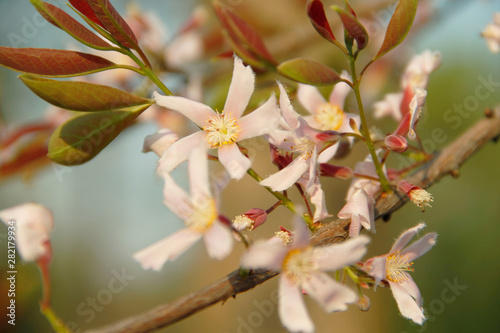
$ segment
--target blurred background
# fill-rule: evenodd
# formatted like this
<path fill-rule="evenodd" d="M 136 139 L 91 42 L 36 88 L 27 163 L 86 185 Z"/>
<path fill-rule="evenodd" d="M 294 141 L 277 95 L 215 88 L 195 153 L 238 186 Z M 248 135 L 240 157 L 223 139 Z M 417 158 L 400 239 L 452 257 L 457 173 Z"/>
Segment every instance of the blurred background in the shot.
<path fill-rule="evenodd" d="M 82 332 L 137 314 L 201 288 L 237 268 L 243 245 L 237 244 L 234 253 L 222 262 L 210 260 L 201 241 L 159 272 L 144 271 L 131 255 L 183 227 L 183 223 L 171 214 L 162 203 L 162 179 L 155 174 L 157 155 L 142 152 L 143 139 L 166 123 L 175 124 L 179 132 L 186 131 L 184 120 L 157 110 L 123 133 L 95 159 L 83 165 L 69 168 L 55 165 L 42 159 L 8 174 L 0 174 L 0 210 L 32 200 L 53 210 L 55 225 L 51 238 L 54 255 L 51 267 L 54 309 L 74 332 Z M 367 257 L 386 253 L 402 231 L 424 220 L 427 225 L 424 232 L 436 231 L 439 235 L 437 246 L 415 263 L 413 277 L 423 294 L 428 320 L 421 328 L 400 315 L 389 289 L 368 290 L 366 294 L 371 300 L 371 310 L 362 313 L 353 304 L 347 312 L 327 314 L 312 300 L 306 300 L 318 332 L 497 332 L 500 328 L 497 312 L 500 289 L 497 280 L 500 270 L 498 235 L 500 231 L 500 146 L 490 143 L 462 167 L 458 179 L 446 178 L 430 189 L 435 199 L 434 205 L 423 213 L 411 203 L 393 215 L 389 223 L 377 222 L 377 234 L 368 234 L 372 239 Z M 500 9 L 499 1 L 421 1 L 414 28 L 403 45 L 380 60 L 366 74 L 362 88 L 367 110 L 387 92 L 398 92 L 401 73 L 411 56 L 428 49 L 442 52 L 442 66 L 431 76 L 425 110 L 418 131 L 426 148 L 431 152 L 447 145 L 484 115 L 485 108 L 496 106 L 500 101 L 499 85 L 494 85 L 487 99 L 474 98 L 477 88 L 485 80 L 500 82 L 500 55 L 491 53 L 480 33 Z M 209 41 L 196 49 L 201 56 L 174 68 L 165 68 L 190 55 L 174 52 L 184 48 L 176 44 L 199 1 L 138 1 L 134 9 L 129 1 L 113 0 L 114 4 L 121 14 L 151 13 L 159 20 L 148 19 L 150 34 L 138 40 L 147 44 L 160 69 L 176 73 L 163 76 L 167 85 L 177 92 L 192 96 L 221 109 L 230 79 L 231 60 L 206 61 L 229 48 L 224 43 L 209 3 L 204 3 L 206 11 L 195 11 L 204 24 L 196 30 Z M 339 71 L 347 65 L 334 47 L 316 35 L 305 13 L 305 0 L 256 1 L 224 0 L 225 4 L 260 31 L 272 53 L 281 61 L 301 56 L 328 63 Z M 259 287 L 194 315 L 158 332 L 286 332 L 280 323 L 274 302 L 278 279 L 272 279 Z M 42 21 L 29 1 L 0 0 L 0 46 L 84 49 L 61 31 Z M 19 74 L 2 67 L 0 71 L 0 117 L 3 131 L 46 119 L 49 106 L 30 91 L 15 77 Z M 51 327 L 40 313 L 38 304 L 42 294 L 40 278 L 36 265 L 17 260 L 16 327 L 9 326 L 3 314 L 0 323 L 1 332 L 52 332 Z M 246 176 L 242 181 L 231 183 L 223 193 L 221 212 L 231 218 L 253 207 L 267 208 L 274 203 L 273 198 Z M 351 0 L 353 7 L 361 12 L 373 45 L 362 54 L 360 63 L 369 59 L 380 45 L 394 2 Z M 348 183 L 335 179 L 321 181 L 327 193 L 329 212 L 335 215 L 342 207 Z M 265 225 L 254 232 L 252 238 L 269 237 L 278 225 L 290 226 L 290 213 L 279 207 Z M 143 93 L 144 82 L 137 78 L 95 74 L 92 82 L 115 80 L 108 84 Z M 252 141 L 247 144 L 258 152 L 254 167 L 262 176 L 275 171 L 268 161 L 267 147 Z M 258 75 L 256 99 L 266 99 L 276 74 Z M 359 144 L 337 164 L 353 166 L 366 155 L 366 149 Z M 6 258 L 0 261 L 2 315 L 7 303 Z M 397 126 L 392 119 L 376 120 L 370 116 L 370 122 L 387 134 Z M 109 284 L 119 276 L 126 276 L 120 292 L 109 293 Z M 187 186 L 185 165 L 174 171 L 180 183 Z M 0 247 L 6 255 L 6 227 L 0 227 Z M 357 110 L 351 95 L 346 103 L 346 111 Z M 432 132 L 441 128 L 445 134 L 437 141 Z M 393 156 L 388 165 L 399 167 L 401 160 Z M 323 1 L 327 4 L 343 5 L 341 1 Z M 330 23 L 339 20 L 329 11 Z M 48 1 L 63 8 L 62 1 Z"/>

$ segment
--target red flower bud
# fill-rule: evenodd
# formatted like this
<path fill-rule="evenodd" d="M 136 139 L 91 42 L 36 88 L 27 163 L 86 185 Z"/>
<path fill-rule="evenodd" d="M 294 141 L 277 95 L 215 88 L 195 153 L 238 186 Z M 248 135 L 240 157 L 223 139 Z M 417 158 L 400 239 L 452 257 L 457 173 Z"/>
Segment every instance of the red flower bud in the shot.
<path fill-rule="evenodd" d="M 350 179 L 353 177 L 353 173 L 352 169 L 348 167 L 338 166 L 333 165 L 326 163 L 322 163 L 321 162 L 320 167 L 321 176 L 333 177 L 345 180 Z"/>
<path fill-rule="evenodd" d="M 402 153 L 406 151 L 408 147 L 408 143 L 406 139 L 402 136 L 397 134 L 390 134 L 385 138 L 385 142 L 387 149 L 398 153 Z"/>

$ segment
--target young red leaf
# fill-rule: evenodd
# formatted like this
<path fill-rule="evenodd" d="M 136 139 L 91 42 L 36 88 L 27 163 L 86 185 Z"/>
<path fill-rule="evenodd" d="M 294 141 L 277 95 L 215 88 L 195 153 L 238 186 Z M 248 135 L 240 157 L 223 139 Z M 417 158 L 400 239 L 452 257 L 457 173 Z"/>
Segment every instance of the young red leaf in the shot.
<path fill-rule="evenodd" d="M 127 127 L 132 124 L 142 111 L 146 110 L 149 105 L 140 105 L 127 110 L 113 111 L 107 111 L 92 113 L 88 113 L 76 116 L 57 128 L 52 135 L 49 143 L 48 154 L 49 158 L 55 162 L 64 165 L 77 165 L 82 164 L 90 160 L 94 157 L 111 142 Z"/>
<path fill-rule="evenodd" d="M 63 30 L 79 41 L 90 47 L 101 49 L 111 49 L 111 45 L 85 27 L 62 10 L 57 7 L 39 0 L 30 0 L 35 7 L 46 20 L 55 26 Z"/>
<path fill-rule="evenodd" d="M 108 0 L 86 0 L 102 25 L 119 43 L 128 48 L 139 50 L 137 38 L 136 37 L 132 30 L 123 18 Z"/>
<path fill-rule="evenodd" d="M 94 55 L 73 51 L 50 49 L 26 48 L 13 48 L 0 46 L 0 65 L 4 66 L 17 71 L 25 73 L 51 77 L 64 77 L 75 76 L 93 73 L 113 68 L 117 65 L 106 59 Z"/>
<path fill-rule="evenodd" d="M 317 62 L 305 59 L 297 58 L 299 59 L 294 59 L 281 63 L 277 68 L 278 72 L 284 76 L 298 82 L 313 85 L 331 85 L 338 82 L 342 79 L 332 68 Z"/>
<path fill-rule="evenodd" d="M 411 27 L 417 10 L 418 0 L 400 0 L 389 23 L 383 43 L 377 54 L 372 61 L 376 60 L 390 51 L 402 42 L 408 33 Z"/>
<path fill-rule="evenodd" d="M 228 9 L 222 6 L 218 1 L 213 4 L 215 11 L 225 30 L 226 30 L 233 41 L 241 47 L 245 47 L 258 58 L 260 58 L 272 64 L 277 63 L 267 49 L 262 39 L 252 26 Z"/>
<path fill-rule="evenodd" d="M 97 17 L 90 5 L 88 4 L 87 0 L 69 0 L 72 6 L 85 16 L 97 24 L 105 28 L 98 18 Z"/>
<path fill-rule="evenodd" d="M 308 1 L 307 8 L 307 13 L 314 27 L 321 36 L 332 43 L 336 43 L 336 39 L 332 31 L 326 16 L 322 2 L 319 0 Z"/>
<path fill-rule="evenodd" d="M 357 18 L 357 14 L 355 12 L 353 8 L 350 4 L 348 0 L 345 0 L 345 2 L 346 10 L 355 17 Z"/>
<path fill-rule="evenodd" d="M 38 96 L 48 102 L 58 107 L 76 111 L 101 111 L 117 109 L 147 104 L 151 105 L 153 101 L 136 96 L 115 88 L 85 82 L 65 81 L 52 80 L 28 75 L 20 75 L 19 77 L 27 87 L 31 89 Z"/>
<path fill-rule="evenodd" d="M 351 37 L 352 37 L 356 40 L 358 49 L 362 49 L 365 48 L 368 42 L 368 33 L 364 27 L 357 19 L 353 14 L 341 8 L 336 6 L 331 6 L 339 15 L 342 21 L 344 27 L 347 31 Z"/>

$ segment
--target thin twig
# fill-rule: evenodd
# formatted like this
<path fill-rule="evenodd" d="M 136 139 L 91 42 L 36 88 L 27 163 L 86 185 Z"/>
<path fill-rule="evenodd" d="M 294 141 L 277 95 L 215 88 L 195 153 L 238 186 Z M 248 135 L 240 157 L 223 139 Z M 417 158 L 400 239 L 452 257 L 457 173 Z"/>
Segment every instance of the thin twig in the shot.
<path fill-rule="evenodd" d="M 103 328 L 88 331 L 85 333 L 146 333 L 167 326 L 219 302 L 222 302 L 241 293 L 251 289 L 277 275 L 277 273 L 268 271 L 256 271 L 244 278 L 239 276 L 239 270 L 235 271 L 206 287 L 169 303 Z M 481 120 L 474 126 L 439 153 L 434 154 L 434 158 L 415 173 L 407 178 L 408 182 L 423 188 L 428 188 L 448 174 L 456 174 L 460 166 L 472 155 L 486 144 L 500 136 L 500 108 L 493 117 Z M 312 235 L 311 244 L 318 246 L 341 242 L 348 237 L 348 229 L 350 221 L 340 219 L 325 224 Z M 389 215 L 405 204 L 409 200 L 402 194 L 395 192 L 391 194 L 382 194 L 377 198 L 375 215 L 377 219 Z"/>

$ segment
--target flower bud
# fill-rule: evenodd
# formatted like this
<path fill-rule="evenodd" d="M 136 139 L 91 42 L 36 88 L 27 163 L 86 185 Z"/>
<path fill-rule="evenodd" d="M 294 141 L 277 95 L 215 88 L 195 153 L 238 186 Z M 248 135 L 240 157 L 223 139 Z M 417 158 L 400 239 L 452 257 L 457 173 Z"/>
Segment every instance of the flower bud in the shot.
<path fill-rule="evenodd" d="M 279 149 L 275 146 L 271 144 L 270 145 L 270 150 L 272 163 L 279 167 L 279 171 L 280 170 L 289 165 L 293 160 L 292 154 L 288 154 L 284 155 L 280 154 Z"/>
<path fill-rule="evenodd" d="M 253 208 L 243 214 L 236 216 L 233 222 L 233 226 L 235 229 L 240 231 L 245 230 L 252 230 L 263 224 L 267 219 L 267 213 L 263 209 L 257 208 Z"/>
<path fill-rule="evenodd" d="M 333 165 L 326 163 L 322 163 L 321 162 L 320 167 L 321 176 L 333 177 L 345 180 L 351 179 L 353 177 L 353 173 L 352 169 L 348 167 L 338 166 Z"/>
<path fill-rule="evenodd" d="M 330 131 L 325 131 L 317 133 L 316 135 L 316 139 L 323 142 L 333 142 L 333 143 L 337 142 L 341 138 L 340 134 L 336 131 L 332 130 L 328 130 Z"/>
<path fill-rule="evenodd" d="M 364 295 L 360 298 L 358 298 L 357 305 L 360 310 L 365 312 L 369 310 L 371 305 L 371 302 L 369 298 L 365 295 Z"/>
<path fill-rule="evenodd" d="M 412 184 L 405 180 L 401 180 L 398 184 L 398 189 L 406 193 L 406 194 L 412 201 L 416 205 L 422 209 L 422 211 L 425 211 L 425 206 L 433 207 L 429 203 L 434 201 L 434 200 L 431 194 L 423 189 L 419 187 Z"/>
<path fill-rule="evenodd" d="M 408 143 L 406 139 L 404 137 L 397 134 L 390 134 L 385 138 L 385 142 L 387 149 L 398 153 L 402 153 L 406 151 L 408 147 Z"/>

